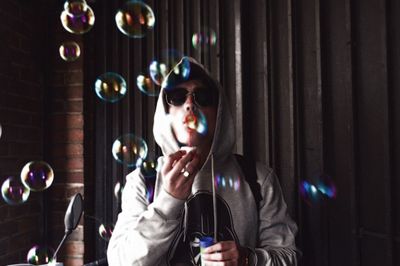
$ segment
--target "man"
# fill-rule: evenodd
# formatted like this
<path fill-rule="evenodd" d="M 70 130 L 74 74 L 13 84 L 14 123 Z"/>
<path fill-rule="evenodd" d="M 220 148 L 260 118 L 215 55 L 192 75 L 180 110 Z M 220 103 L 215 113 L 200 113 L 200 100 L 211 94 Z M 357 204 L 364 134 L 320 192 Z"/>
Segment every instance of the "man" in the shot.
<path fill-rule="evenodd" d="M 248 172 L 243 169 L 232 152 L 235 142 L 233 121 L 221 87 L 209 74 L 205 69 L 192 58 L 184 57 L 163 82 L 155 113 L 153 132 L 157 143 L 161 148 L 164 156 L 159 159 L 161 170 L 157 175 L 155 190 L 154 201 L 150 203 L 146 196 L 145 180 L 138 169 L 128 175 L 122 198 L 122 211 L 119 215 L 108 249 L 108 257 L 109 265 L 200 265 L 201 261 L 206 265 L 296 265 L 295 235 L 298 228 L 288 215 L 286 207 L 279 184 L 272 170 L 258 163 L 255 178 L 260 188 L 261 200 L 257 202 L 244 173 Z M 200 240 L 205 236 L 213 237 L 215 243 L 202 251 L 200 256 Z"/>

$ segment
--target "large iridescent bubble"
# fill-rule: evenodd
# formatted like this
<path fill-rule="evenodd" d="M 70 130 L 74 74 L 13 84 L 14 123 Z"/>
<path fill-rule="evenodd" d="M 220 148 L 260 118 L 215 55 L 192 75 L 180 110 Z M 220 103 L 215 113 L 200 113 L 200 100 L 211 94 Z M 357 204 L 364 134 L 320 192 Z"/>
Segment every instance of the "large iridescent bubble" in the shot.
<path fill-rule="evenodd" d="M 168 89 L 173 88 L 176 84 L 181 83 L 187 81 L 190 76 L 191 69 L 190 64 L 189 58 L 187 57 L 183 57 L 180 63 L 174 66 L 171 71 L 170 75 L 166 78 L 164 79 L 161 86 L 166 89 Z"/>
<path fill-rule="evenodd" d="M 21 180 L 24 185 L 28 188 L 33 191 L 42 191 L 50 187 L 54 179 L 54 174 L 53 170 L 49 164 L 43 161 L 31 161 L 26 164 L 21 171 Z"/>
<path fill-rule="evenodd" d="M 161 86 L 164 80 L 167 75 L 177 64 L 181 59 L 183 57 L 183 53 L 177 51 L 177 50 L 168 49 L 162 51 L 159 56 L 156 56 L 151 62 L 149 66 L 149 71 L 150 77 L 156 85 L 157 85 Z"/>
<path fill-rule="evenodd" d="M 124 164 L 131 167 L 140 167 L 140 166 L 147 155 L 148 150 L 146 142 L 142 138 L 138 137 L 133 134 L 125 134 L 115 140 L 112 146 L 112 152 L 113 156 L 117 162 Z"/>
<path fill-rule="evenodd" d="M 85 33 L 89 31 L 93 26 L 95 21 L 95 17 L 92 9 L 91 9 L 88 5 L 84 14 L 78 15 L 73 15 L 69 14 L 65 9 L 61 14 L 60 18 L 63 28 L 64 26 L 64 29 L 71 33 L 80 35 Z"/>
<path fill-rule="evenodd" d="M 116 25 L 120 31 L 124 34 L 129 37 L 136 38 L 141 38 L 145 36 L 149 30 L 153 29 L 155 22 L 155 17 L 153 12 L 151 8 L 146 4 L 140 1 L 134 1 L 127 1 L 122 8 L 118 10 L 115 16 Z"/>
<path fill-rule="evenodd" d="M 122 99 L 125 95 L 127 91 L 127 85 L 125 79 L 120 75 L 116 73 L 112 72 L 106 72 L 98 77 L 95 82 L 95 91 L 98 97 L 104 101 L 113 103 L 118 101 Z"/>
<path fill-rule="evenodd" d="M 137 86 L 141 92 L 147 95 L 148 96 L 158 96 L 160 91 L 160 87 L 155 84 L 150 78 L 145 76 L 141 74 L 137 76 Z"/>
<path fill-rule="evenodd" d="M 4 200 L 7 204 L 12 205 L 18 205 L 23 203 L 26 202 L 30 194 L 30 191 L 27 187 L 23 185 L 20 178 L 18 178 L 11 176 L 6 179 L 3 183 L 1 187 L 1 193 Z"/>
<path fill-rule="evenodd" d="M 59 48 L 60 57 L 65 61 L 70 62 L 77 60 L 80 56 L 81 52 L 79 45 L 76 42 L 72 41 L 68 41 L 63 43 L 62 43 L 60 47 Z"/>
<path fill-rule="evenodd" d="M 84 15 L 87 10 L 88 5 L 87 4 L 85 0 L 66 0 L 64 4 L 64 9 L 69 15 L 74 16 L 79 16 Z"/>
<path fill-rule="evenodd" d="M 28 251 L 27 258 L 27 263 L 29 263 L 35 265 L 39 265 L 50 264 L 55 263 L 56 260 L 53 260 L 54 250 L 51 248 L 47 246 L 43 245 L 35 245 Z"/>

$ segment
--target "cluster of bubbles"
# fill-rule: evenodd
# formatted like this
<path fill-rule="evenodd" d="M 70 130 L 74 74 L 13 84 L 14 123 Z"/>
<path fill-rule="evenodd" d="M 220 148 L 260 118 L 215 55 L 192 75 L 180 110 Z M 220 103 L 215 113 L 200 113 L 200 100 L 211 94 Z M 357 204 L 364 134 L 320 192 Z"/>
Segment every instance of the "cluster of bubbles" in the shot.
<path fill-rule="evenodd" d="M 215 176 L 215 182 L 214 186 L 219 189 L 230 189 L 236 191 L 238 191 L 240 188 L 240 183 L 241 185 L 240 178 L 226 177 L 223 176 L 219 174 Z"/>
<path fill-rule="evenodd" d="M 27 258 L 27 262 L 34 265 L 45 265 L 43 264 L 50 265 L 55 264 L 56 260 L 53 256 L 55 251 L 51 248 L 47 246 L 43 245 L 35 245 L 28 251 Z"/>
<path fill-rule="evenodd" d="M 119 137 L 113 142 L 112 149 L 112 154 L 115 160 L 120 163 L 128 166 L 129 167 L 139 167 L 147 156 L 148 149 L 145 141 L 141 138 L 133 134 L 126 134 Z"/>
<path fill-rule="evenodd" d="M 321 199 L 326 198 L 331 199 L 336 198 L 337 193 L 336 186 L 328 175 L 320 175 L 315 182 L 310 182 L 305 180 L 301 181 L 299 186 L 300 194 L 303 199 L 306 203 L 310 205 L 315 204 L 321 201 Z"/>
<path fill-rule="evenodd" d="M 54 174 L 53 170 L 49 164 L 43 161 L 30 161 L 21 169 L 20 179 L 13 176 L 8 177 L 3 183 L 1 187 L 1 193 L 2 197 L 7 204 L 12 205 L 18 205 L 23 203 L 27 201 L 31 191 L 37 192 L 42 191 L 50 187 L 54 179 Z"/>
<path fill-rule="evenodd" d="M 61 23 L 64 29 L 72 34 L 81 35 L 88 32 L 93 26 L 95 21 L 94 13 L 92 9 L 85 0 L 66 0 L 64 4 L 64 9 L 60 16 Z M 80 57 L 81 51 L 80 46 L 76 42 L 72 41 L 65 41 L 60 45 L 59 50 L 60 57 L 67 62 L 72 62 L 76 60 Z"/>

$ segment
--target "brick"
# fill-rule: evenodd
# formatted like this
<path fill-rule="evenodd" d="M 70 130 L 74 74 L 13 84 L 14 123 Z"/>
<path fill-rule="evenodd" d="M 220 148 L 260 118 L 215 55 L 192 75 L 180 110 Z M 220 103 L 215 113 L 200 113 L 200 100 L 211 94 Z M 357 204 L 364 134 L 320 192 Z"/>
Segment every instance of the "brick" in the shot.
<path fill-rule="evenodd" d="M 51 156 L 56 158 L 59 157 L 72 157 L 83 156 L 83 151 L 84 153 L 83 147 L 83 143 L 65 143 L 62 145 L 53 145 L 52 144 L 50 154 L 51 152 Z"/>
<path fill-rule="evenodd" d="M 69 130 L 56 131 L 54 134 L 52 141 L 55 143 L 83 143 L 83 135 L 84 137 L 83 129 L 67 129 Z"/>
<path fill-rule="evenodd" d="M 59 129 L 82 129 L 84 121 L 83 120 L 83 115 L 77 114 L 53 114 L 50 118 L 50 123 L 52 128 Z"/>
<path fill-rule="evenodd" d="M 53 168 L 55 171 L 64 170 L 68 170 L 73 171 L 83 169 L 83 158 L 77 158 L 59 159 L 58 158 L 53 160 Z"/>

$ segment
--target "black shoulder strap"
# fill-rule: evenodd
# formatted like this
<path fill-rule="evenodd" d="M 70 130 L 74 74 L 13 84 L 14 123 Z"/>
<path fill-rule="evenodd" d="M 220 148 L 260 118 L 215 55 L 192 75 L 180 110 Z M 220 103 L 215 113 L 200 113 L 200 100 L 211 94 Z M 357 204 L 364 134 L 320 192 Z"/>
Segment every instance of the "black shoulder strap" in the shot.
<path fill-rule="evenodd" d="M 256 165 L 254 160 L 250 160 L 241 155 L 237 154 L 235 154 L 235 156 L 245 176 L 245 179 L 249 185 L 254 197 L 256 203 L 257 209 L 258 211 L 260 206 L 259 206 L 262 199 L 261 192 L 261 188 L 257 181 L 257 178 Z"/>

